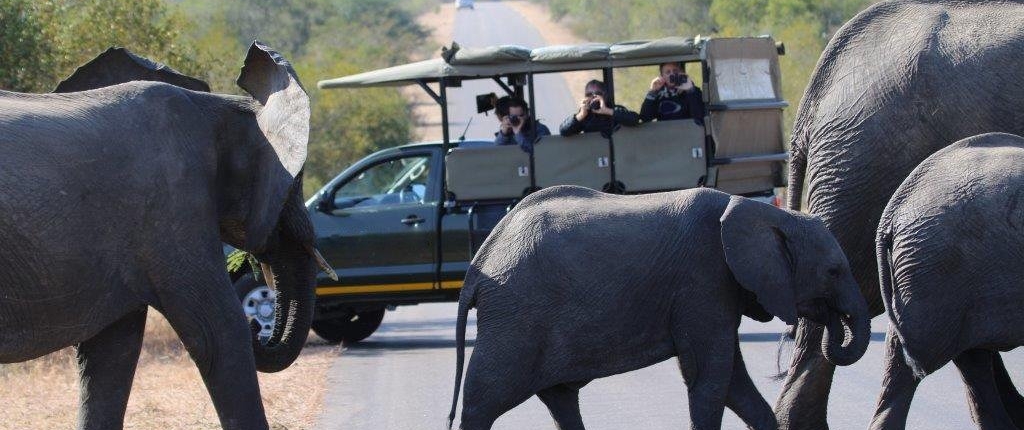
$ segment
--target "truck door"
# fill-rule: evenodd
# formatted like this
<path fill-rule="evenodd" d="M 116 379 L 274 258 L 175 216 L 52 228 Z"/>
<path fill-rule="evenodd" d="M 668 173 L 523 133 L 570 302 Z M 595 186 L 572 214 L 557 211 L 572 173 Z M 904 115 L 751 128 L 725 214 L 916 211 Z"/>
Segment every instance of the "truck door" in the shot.
<path fill-rule="evenodd" d="M 338 287 L 348 287 L 352 293 L 430 290 L 435 282 L 436 225 L 439 197 L 431 185 L 440 180 L 435 164 L 434 154 L 429 150 L 407 152 L 380 160 L 356 172 L 333 189 L 328 197 L 329 210 L 315 212 L 319 240 L 318 245 L 327 259 L 337 268 L 341 283 Z M 345 293 L 346 288 L 331 288 L 333 294 Z"/>

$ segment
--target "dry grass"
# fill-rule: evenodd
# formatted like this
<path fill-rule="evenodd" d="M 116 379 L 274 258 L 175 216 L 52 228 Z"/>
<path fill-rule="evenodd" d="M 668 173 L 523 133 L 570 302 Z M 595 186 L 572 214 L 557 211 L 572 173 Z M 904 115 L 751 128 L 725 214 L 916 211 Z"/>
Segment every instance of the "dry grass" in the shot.
<path fill-rule="evenodd" d="M 160 314 L 150 309 L 143 347 L 126 415 L 125 429 L 191 429 L 220 428 L 216 413 L 197 370 L 172 329 Z M 5 404 L 0 415 L 0 429 L 52 429 L 75 428 L 78 399 L 78 376 L 74 348 L 68 348 L 32 361 L 0 367 L 0 397 Z M 311 340 L 295 363 L 287 370 L 274 374 L 258 374 L 263 401 L 271 427 L 279 429 L 306 429 L 312 427 L 319 414 L 326 389 L 325 384 L 327 369 L 340 351 L 338 347 L 328 346 L 311 334 Z"/>

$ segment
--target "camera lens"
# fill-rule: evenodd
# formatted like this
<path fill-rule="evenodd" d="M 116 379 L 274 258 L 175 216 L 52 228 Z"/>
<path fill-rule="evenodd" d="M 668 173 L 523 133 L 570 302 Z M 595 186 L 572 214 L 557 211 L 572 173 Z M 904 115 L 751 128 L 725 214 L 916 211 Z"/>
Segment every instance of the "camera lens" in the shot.
<path fill-rule="evenodd" d="M 521 119 L 519 116 L 515 115 L 510 115 L 509 120 L 510 124 L 513 126 L 517 126 L 521 123 Z"/>
<path fill-rule="evenodd" d="M 599 109 L 600 109 L 600 102 L 596 100 L 590 102 L 588 106 L 590 110 L 595 111 Z"/>
<path fill-rule="evenodd" d="M 685 75 L 679 74 L 673 74 L 669 76 L 669 81 L 674 85 L 679 86 L 677 85 L 682 85 L 685 81 Z"/>

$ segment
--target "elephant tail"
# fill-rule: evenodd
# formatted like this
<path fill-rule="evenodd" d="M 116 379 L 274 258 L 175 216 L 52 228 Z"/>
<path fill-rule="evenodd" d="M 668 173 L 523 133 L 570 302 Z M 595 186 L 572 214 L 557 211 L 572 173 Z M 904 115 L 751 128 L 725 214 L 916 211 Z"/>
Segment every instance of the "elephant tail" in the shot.
<path fill-rule="evenodd" d="M 893 243 L 893 236 L 890 215 L 887 210 L 883 215 L 876 235 L 876 250 L 881 298 L 885 308 L 885 312 L 890 321 L 891 334 L 897 336 L 902 346 L 902 352 L 904 360 L 918 379 L 922 378 L 928 374 L 916 359 L 912 358 L 907 349 L 906 338 L 901 333 L 896 314 L 896 297 L 895 293 L 896 287 L 893 272 L 893 263 L 891 254 Z"/>
<path fill-rule="evenodd" d="M 477 289 L 477 283 L 474 268 L 470 267 L 470 271 L 467 276 L 460 294 L 457 317 L 456 330 L 456 352 L 457 356 L 456 365 L 456 373 L 453 398 L 451 409 L 448 417 L 447 428 L 451 430 L 455 418 L 462 381 L 465 357 L 465 353 L 464 349 L 465 345 L 466 329 L 469 310 L 475 305 Z"/>

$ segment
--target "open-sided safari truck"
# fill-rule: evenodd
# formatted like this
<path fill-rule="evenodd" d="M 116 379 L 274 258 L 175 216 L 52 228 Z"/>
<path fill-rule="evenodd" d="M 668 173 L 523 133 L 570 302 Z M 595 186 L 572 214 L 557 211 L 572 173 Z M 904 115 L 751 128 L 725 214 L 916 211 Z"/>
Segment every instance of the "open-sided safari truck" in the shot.
<path fill-rule="evenodd" d="M 614 193 L 646 193 L 706 186 L 733 193 L 773 200 L 775 187 L 784 186 L 782 163 L 788 158 L 783 147 L 782 109 L 788 105 L 781 97 L 778 57 L 782 50 L 770 37 L 701 39 L 671 38 L 639 42 L 544 47 L 531 50 L 516 46 L 444 50 L 438 58 L 318 82 L 321 89 L 419 85 L 440 105 L 444 141 L 407 145 L 377 152 L 347 168 L 306 203 L 318 235 L 317 246 L 334 266 L 341 280 L 319 279 L 314 331 L 327 340 L 354 342 L 369 336 L 379 325 L 386 308 L 424 302 L 457 300 L 461 282 L 475 249 L 502 215 L 531 191 L 555 185 L 574 184 Z M 494 146 L 492 136 L 453 142 L 449 130 L 448 90 L 468 80 L 491 80 L 497 89 L 535 103 L 534 75 L 583 70 L 601 70 L 610 94 L 605 96 L 614 101 L 613 68 L 656 65 L 667 62 L 698 63 L 707 115 L 701 127 L 691 120 L 651 122 L 606 133 L 543 137 L 529 154 L 516 146 Z M 246 275 L 235 282 L 248 316 L 272 328 L 273 292 Z"/>

